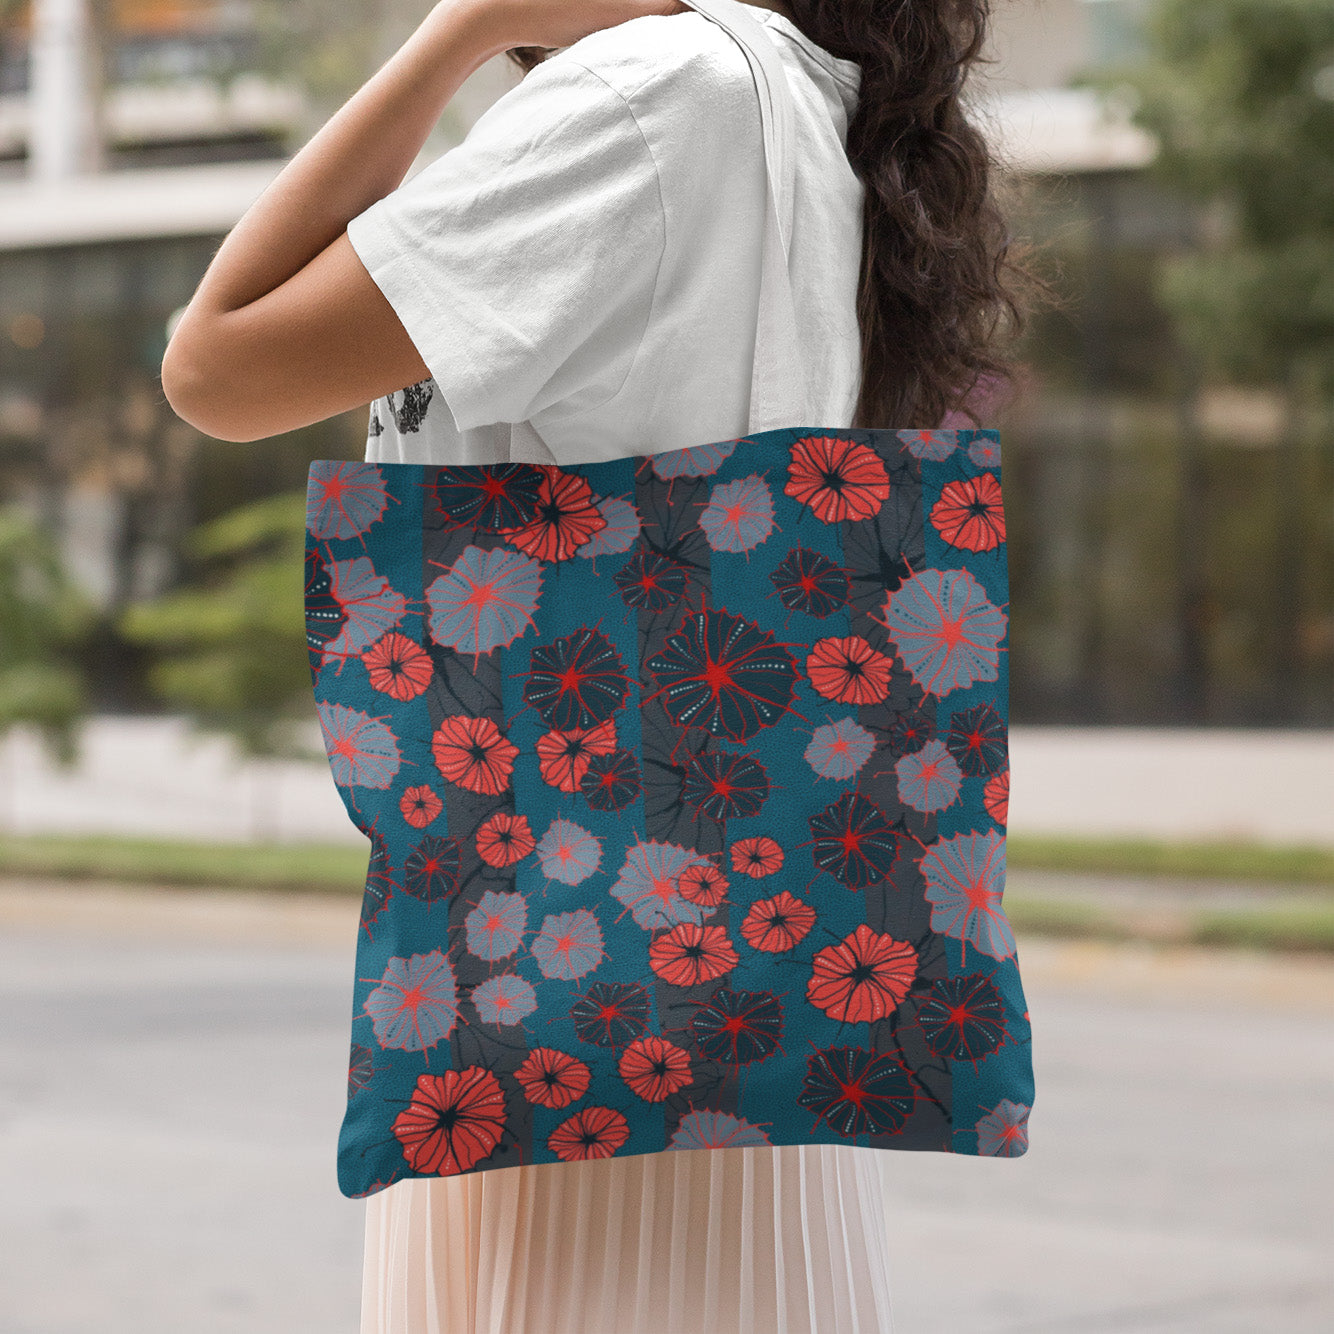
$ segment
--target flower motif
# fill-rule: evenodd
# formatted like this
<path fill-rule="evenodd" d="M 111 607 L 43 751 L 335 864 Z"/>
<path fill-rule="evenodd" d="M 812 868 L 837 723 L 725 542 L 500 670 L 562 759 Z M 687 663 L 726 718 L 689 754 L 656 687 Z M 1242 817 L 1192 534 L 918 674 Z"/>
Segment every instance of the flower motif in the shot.
<path fill-rule="evenodd" d="M 411 825 L 417 828 L 423 828 L 437 818 L 443 809 L 443 800 L 427 785 L 414 785 L 405 789 L 400 799 L 400 810 L 405 820 Z"/>
<path fill-rule="evenodd" d="M 781 891 L 778 895 L 753 902 L 740 926 L 741 935 L 752 948 L 773 953 L 780 953 L 791 949 L 807 935 L 817 920 L 817 914 L 813 908 L 787 891 Z"/>
<path fill-rule="evenodd" d="M 899 1061 L 887 1055 L 848 1046 L 818 1050 L 808 1058 L 808 1070 L 797 1103 L 813 1111 L 838 1134 L 849 1138 L 861 1134 L 893 1133 L 903 1128 L 915 1106 L 915 1092 L 909 1075 Z"/>
<path fill-rule="evenodd" d="M 618 1060 L 618 1072 L 635 1094 L 646 1101 L 659 1103 L 694 1081 L 688 1053 L 678 1046 L 656 1035 L 646 1034 L 627 1045 Z"/>
<path fill-rule="evenodd" d="M 599 509 L 587 481 L 576 474 L 538 464 L 542 476 L 535 512 L 531 518 L 517 525 L 498 529 L 499 534 L 524 553 L 538 560 L 552 562 L 567 560 L 575 555 L 579 548 L 608 526 L 608 520 Z"/>
<path fill-rule="evenodd" d="M 570 912 L 547 915 L 541 929 L 529 948 L 544 977 L 574 980 L 596 967 L 605 956 L 603 937 L 596 915 L 585 907 Z"/>
<path fill-rule="evenodd" d="M 931 930 L 973 945 L 978 951 L 998 960 L 1014 957 L 1016 946 L 1012 930 L 1001 906 L 1005 879 L 1005 836 L 994 829 L 983 834 L 971 832 L 940 840 L 929 846 L 919 865 L 926 880 L 926 897 L 931 906 Z"/>
<path fill-rule="evenodd" d="M 785 493 L 810 509 L 819 520 L 829 523 L 869 519 L 878 513 L 890 494 L 890 485 L 884 463 L 874 451 L 862 443 L 841 437 L 811 436 L 794 443 Z"/>
<path fill-rule="evenodd" d="M 757 815 L 770 791 L 770 783 L 762 766 L 752 756 L 710 751 L 693 757 L 687 769 L 682 788 L 682 798 L 703 816 L 720 823 L 732 818 L 747 818 Z"/>
<path fill-rule="evenodd" d="M 648 659 L 647 666 L 658 682 L 658 689 L 652 698 L 659 699 L 676 726 L 702 729 L 715 736 L 741 742 L 785 716 L 791 704 L 797 674 L 793 659 L 771 632 L 723 610 L 705 609 L 686 617 L 678 633 L 668 636 L 662 650 Z"/>
<path fill-rule="evenodd" d="M 509 787 L 518 748 L 506 739 L 490 717 L 450 716 L 441 721 L 432 738 L 432 753 L 438 769 L 447 780 L 467 790 L 486 795 L 497 795 Z"/>
<path fill-rule="evenodd" d="M 897 836 L 880 808 L 859 793 L 853 792 L 844 795 L 809 820 L 815 865 L 852 889 L 860 889 L 884 879 L 890 874 L 897 851 Z"/>
<path fill-rule="evenodd" d="M 431 903 L 447 898 L 458 889 L 462 861 L 459 841 L 455 838 L 428 836 L 421 840 L 407 857 L 404 868 L 404 891 L 423 902 Z"/>
<path fill-rule="evenodd" d="M 1008 1099 L 1003 1101 L 977 1121 L 978 1153 L 985 1156 L 1020 1157 L 1026 1152 L 1029 1144 L 1028 1123 L 1031 1107 Z"/>
<path fill-rule="evenodd" d="M 607 720 L 623 704 L 629 691 L 630 680 L 621 657 L 606 636 L 588 627 L 533 649 L 530 659 L 530 669 L 523 693 L 524 701 L 537 710 L 544 723 L 557 730 L 589 729 Z"/>
<path fill-rule="evenodd" d="M 774 840 L 766 836 L 757 836 L 739 840 L 732 848 L 731 863 L 734 870 L 753 878 L 760 878 L 774 873 L 783 866 L 784 856 L 781 846 Z"/>
<path fill-rule="evenodd" d="M 432 486 L 439 509 L 457 526 L 475 528 L 485 532 L 496 532 L 504 527 L 527 525 L 536 515 L 545 477 L 538 467 L 526 464 L 507 463 L 494 465 L 459 465 L 442 467 L 436 470 Z"/>
<path fill-rule="evenodd" d="M 716 486 L 700 516 L 699 523 L 712 550 L 733 553 L 749 552 L 763 543 L 774 531 L 773 498 L 768 486 L 760 476 L 751 476 Z"/>
<path fill-rule="evenodd" d="M 321 539 L 345 539 L 364 534 L 385 513 L 389 498 L 382 470 L 374 464 L 360 461 L 322 460 L 310 464 L 307 486 L 307 527 L 314 537 Z"/>
<path fill-rule="evenodd" d="M 469 545 L 446 573 L 433 580 L 426 589 L 431 637 L 436 643 L 459 652 L 480 655 L 511 645 L 532 625 L 542 588 L 542 570 L 537 561 L 502 547 L 486 550 Z"/>
<path fill-rule="evenodd" d="M 892 660 L 876 650 L 861 636 L 825 638 L 817 641 L 807 659 L 806 670 L 812 685 L 819 694 L 837 702 L 860 705 L 882 702 L 887 697 L 892 674 Z"/>
<path fill-rule="evenodd" d="M 475 837 L 479 857 L 490 866 L 501 868 L 511 865 L 521 860 L 534 850 L 536 843 L 526 816 L 499 811 L 480 826 Z"/>
<path fill-rule="evenodd" d="M 1008 623 L 1007 615 L 988 600 L 981 586 L 967 569 L 921 570 L 888 596 L 885 612 L 890 637 L 915 681 L 928 693 L 940 696 L 978 681 L 997 681 L 999 647 Z"/>
<path fill-rule="evenodd" d="M 865 765 L 875 748 L 875 739 L 872 733 L 850 718 L 816 728 L 803 756 L 820 777 L 842 780 L 853 779 Z"/>
<path fill-rule="evenodd" d="M 571 886 L 577 886 L 596 872 L 600 863 L 602 850 L 600 841 L 585 829 L 569 821 L 558 818 L 552 822 L 537 845 L 537 854 L 544 874 L 549 878 Z"/>
<path fill-rule="evenodd" d="M 803 547 L 796 547 L 791 550 L 770 576 L 784 608 L 822 619 L 844 608 L 849 601 L 851 586 L 847 572 L 823 555 Z"/>
<path fill-rule="evenodd" d="M 548 1147 L 563 1161 L 572 1162 L 612 1157 L 629 1137 L 629 1123 L 622 1112 L 603 1106 L 583 1107 L 550 1133 L 547 1140 Z"/>
<path fill-rule="evenodd" d="M 544 782 L 564 792 L 579 792 L 592 757 L 610 755 L 616 750 L 617 740 L 614 719 L 609 718 L 593 727 L 564 730 L 554 729 L 539 739 L 536 745 L 541 775 Z"/>
<path fill-rule="evenodd" d="M 928 1046 L 935 1055 L 954 1060 L 980 1061 L 1000 1047 L 1007 1038 L 1004 1003 L 994 983 L 984 974 L 978 974 L 936 980 L 917 1008 L 917 1019 Z"/>
<path fill-rule="evenodd" d="M 840 1022 L 873 1022 L 892 1014 L 906 998 L 917 975 L 918 955 L 913 946 L 863 924 L 837 944 L 817 951 L 812 962 L 812 975 L 807 984 L 806 995 L 813 1005 Z"/>
<path fill-rule="evenodd" d="M 467 1172 L 493 1152 L 502 1138 L 506 1119 L 505 1094 L 495 1074 L 485 1067 L 473 1065 L 445 1071 L 442 1075 L 419 1074 L 409 1106 L 395 1117 L 392 1128 L 403 1149 L 403 1155 L 414 1172 L 431 1176 L 447 1176 Z"/>
<path fill-rule="evenodd" d="M 1006 532 L 1000 484 L 993 473 L 985 472 L 973 477 L 947 482 L 942 488 L 940 496 L 930 510 L 930 520 L 945 542 L 957 547 L 976 552 L 992 550 L 1004 543 Z"/>
<path fill-rule="evenodd" d="M 398 700 L 405 701 L 415 698 L 426 690 L 432 678 L 433 667 L 429 653 L 414 641 L 397 632 L 390 632 L 361 653 L 361 660 L 366 669 L 373 688 Z"/>
<path fill-rule="evenodd" d="M 935 739 L 926 743 L 921 749 L 898 758 L 893 766 L 897 779 L 899 795 L 904 804 L 922 813 L 933 814 L 948 807 L 958 798 L 963 774 L 954 757 L 942 741 Z"/>
<path fill-rule="evenodd" d="M 651 551 L 642 549 L 634 554 L 613 578 L 624 602 L 631 608 L 657 614 L 667 610 L 684 596 L 689 582 L 687 570 L 679 562 Z"/>
<path fill-rule="evenodd" d="M 515 1069 L 515 1076 L 529 1101 L 546 1107 L 561 1108 L 583 1096 L 591 1082 L 591 1071 L 586 1063 L 561 1050 L 547 1047 L 539 1047 L 532 1050 L 524 1061 Z"/>
<path fill-rule="evenodd" d="M 379 983 L 364 1001 L 364 1012 L 370 1017 L 375 1036 L 381 1047 L 410 1051 L 424 1051 L 452 1034 L 459 1015 L 454 969 L 448 957 L 438 949 L 428 953 L 390 959 Z"/>
<path fill-rule="evenodd" d="M 654 938 L 649 947 L 649 964 L 655 973 L 669 983 L 679 986 L 693 986 L 728 972 L 738 964 L 740 960 L 723 926 L 683 922 Z"/>
<path fill-rule="evenodd" d="M 618 750 L 606 756 L 596 756 L 590 759 L 579 787 L 591 808 L 601 811 L 621 811 L 633 803 L 641 793 L 641 775 L 638 761 L 629 750 Z"/>
<path fill-rule="evenodd" d="M 469 951 L 482 960 L 493 961 L 513 955 L 521 944 L 527 921 L 527 902 L 523 895 L 513 892 L 498 892 L 488 889 L 465 917 L 466 940 Z"/>

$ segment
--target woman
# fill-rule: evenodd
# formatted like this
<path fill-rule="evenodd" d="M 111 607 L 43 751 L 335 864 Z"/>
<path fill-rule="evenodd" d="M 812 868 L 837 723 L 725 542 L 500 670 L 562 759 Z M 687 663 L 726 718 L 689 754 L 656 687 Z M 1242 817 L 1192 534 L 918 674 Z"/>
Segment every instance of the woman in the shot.
<path fill-rule="evenodd" d="M 743 52 L 716 23 L 670 0 L 441 0 L 408 42 L 297 155 L 225 240 L 174 333 L 163 364 L 164 391 L 180 416 L 222 440 L 256 441 L 370 402 L 369 461 L 579 463 L 734 438 L 746 431 L 766 187 L 755 89 Z M 884 1152 L 821 1144 L 658 1154 L 402 1181 L 368 1198 L 363 1334 L 714 1334 L 889 1330 Z M 973 392 L 1010 374 L 994 343 L 998 321 L 1023 319 L 1005 275 L 1029 281 L 1013 260 L 990 188 L 986 147 L 960 114 L 958 91 L 984 37 L 986 0 L 797 0 L 754 7 L 783 61 L 795 103 L 796 177 L 789 267 L 812 406 L 807 425 L 936 427 Z M 504 50 L 530 72 L 476 123 L 465 142 L 400 186 L 431 127 L 466 76 Z"/>

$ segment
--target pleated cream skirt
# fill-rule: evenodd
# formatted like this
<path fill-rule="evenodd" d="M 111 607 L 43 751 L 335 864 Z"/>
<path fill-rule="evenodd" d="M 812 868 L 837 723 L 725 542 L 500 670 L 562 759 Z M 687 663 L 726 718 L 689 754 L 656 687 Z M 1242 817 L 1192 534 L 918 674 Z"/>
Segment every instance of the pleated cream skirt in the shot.
<path fill-rule="evenodd" d="M 366 1231 L 361 1334 L 888 1334 L 891 1322 L 882 1150 L 846 1145 L 798 1145 L 672 1151 L 575 1163 L 542 1163 L 448 1177 L 405 1179 L 366 1199 Z"/>

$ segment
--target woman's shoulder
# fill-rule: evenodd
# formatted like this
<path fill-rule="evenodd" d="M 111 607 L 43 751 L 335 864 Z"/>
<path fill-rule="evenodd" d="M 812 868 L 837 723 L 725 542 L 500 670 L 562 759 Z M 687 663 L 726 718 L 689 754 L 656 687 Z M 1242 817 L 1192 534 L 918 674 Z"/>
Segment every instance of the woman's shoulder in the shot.
<path fill-rule="evenodd" d="M 599 77 L 640 115 L 662 108 L 678 114 L 690 107 L 716 118 L 730 109 L 753 110 L 755 91 L 748 60 L 736 41 L 719 25 L 693 9 L 670 15 L 645 15 L 595 32 L 548 58 L 577 65 Z"/>

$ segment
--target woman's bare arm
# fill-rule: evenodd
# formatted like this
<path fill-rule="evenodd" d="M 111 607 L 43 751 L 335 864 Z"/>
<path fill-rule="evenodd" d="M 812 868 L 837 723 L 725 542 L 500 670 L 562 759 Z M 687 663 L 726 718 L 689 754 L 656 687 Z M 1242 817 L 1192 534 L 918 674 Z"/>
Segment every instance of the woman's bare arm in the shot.
<path fill-rule="evenodd" d="M 173 332 L 161 366 L 164 393 L 176 414 L 211 436 L 230 441 L 254 441 L 326 419 L 426 378 L 429 372 L 394 312 L 359 260 L 346 235 L 347 222 L 399 186 L 445 106 L 469 74 L 493 56 L 517 45 L 564 46 L 588 33 L 643 14 L 681 11 L 675 0 L 440 0 L 413 35 L 285 166 L 225 238 Z"/>

